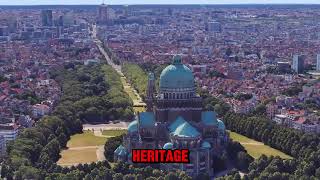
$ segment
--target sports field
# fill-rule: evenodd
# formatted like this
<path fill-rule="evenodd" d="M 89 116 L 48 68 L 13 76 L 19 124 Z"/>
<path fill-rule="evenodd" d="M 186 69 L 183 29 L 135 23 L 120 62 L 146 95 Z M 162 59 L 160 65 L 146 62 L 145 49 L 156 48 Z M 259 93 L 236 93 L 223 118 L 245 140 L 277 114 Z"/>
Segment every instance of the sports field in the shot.
<path fill-rule="evenodd" d="M 119 136 L 126 133 L 128 131 L 126 130 L 104 130 L 102 133 L 102 135 L 107 136 Z"/>
<path fill-rule="evenodd" d="M 94 146 L 104 145 L 107 139 L 106 137 L 101 137 L 95 136 L 93 132 L 91 131 L 83 131 L 85 132 L 81 134 L 77 134 L 70 137 L 72 138 L 68 141 L 67 146 L 68 148 L 77 147 Z"/>
<path fill-rule="evenodd" d="M 234 141 L 238 141 L 242 146 L 244 146 L 248 153 L 249 154 L 253 157 L 255 158 L 259 158 L 262 154 L 264 154 L 268 156 L 280 156 L 281 158 L 288 159 L 292 159 L 292 157 L 280 151 L 270 147 L 260 142 L 254 140 L 247 137 L 234 132 L 229 131 L 230 135 L 230 138 L 234 140 Z"/>
<path fill-rule="evenodd" d="M 103 151 L 103 147 L 108 138 L 114 136 L 118 136 L 126 132 L 126 130 L 106 130 L 101 133 L 101 132 L 84 131 L 82 134 L 77 134 L 70 137 L 72 138 L 68 141 L 67 146 L 69 148 L 64 150 L 60 153 L 61 157 L 57 163 L 58 164 L 62 166 L 68 166 L 75 165 L 81 163 L 89 163 L 104 159 Z"/>

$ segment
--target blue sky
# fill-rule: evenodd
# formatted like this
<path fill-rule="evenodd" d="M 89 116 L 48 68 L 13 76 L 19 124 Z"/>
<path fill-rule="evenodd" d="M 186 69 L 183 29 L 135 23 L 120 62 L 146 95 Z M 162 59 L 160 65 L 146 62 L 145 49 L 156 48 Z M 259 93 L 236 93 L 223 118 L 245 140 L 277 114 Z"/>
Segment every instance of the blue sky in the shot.
<path fill-rule="evenodd" d="M 320 0 L 106 0 L 104 1 L 108 4 L 252 4 L 250 3 L 259 4 L 294 4 L 320 4 Z M 103 0 L 0 0 L 0 5 L 38 5 L 59 4 L 101 4 Z"/>

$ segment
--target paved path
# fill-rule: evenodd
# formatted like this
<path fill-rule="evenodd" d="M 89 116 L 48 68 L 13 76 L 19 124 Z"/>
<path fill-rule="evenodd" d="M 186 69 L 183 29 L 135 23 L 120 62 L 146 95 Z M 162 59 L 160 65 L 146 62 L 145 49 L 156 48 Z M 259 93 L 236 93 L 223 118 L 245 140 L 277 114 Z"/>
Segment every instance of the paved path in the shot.
<path fill-rule="evenodd" d="M 104 135 L 102 133 L 102 131 L 98 130 L 94 130 L 94 135 L 98 137 L 106 137 L 107 138 L 114 137 L 116 136 L 112 136 Z"/>
<path fill-rule="evenodd" d="M 264 145 L 264 144 L 259 142 L 255 143 L 246 143 L 240 142 L 240 144 L 245 145 Z"/>
<path fill-rule="evenodd" d="M 106 160 L 105 156 L 104 155 L 104 145 L 100 145 L 102 146 L 99 146 L 96 152 L 97 158 L 98 161 L 102 161 Z"/>
<path fill-rule="evenodd" d="M 122 122 L 124 121 L 117 123 L 100 124 L 95 125 L 91 124 L 84 124 L 83 126 L 83 130 L 98 131 L 109 130 L 113 130 L 126 129 L 128 128 L 129 122 Z"/>
<path fill-rule="evenodd" d="M 80 147 L 71 147 L 67 149 L 70 150 L 78 150 L 91 149 L 95 149 L 99 147 L 97 146 L 82 146 Z"/>
<path fill-rule="evenodd" d="M 122 72 L 121 66 L 114 63 L 105 50 L 103 46 L 103 44 L 97 37 L 97 26 L 95 25 L 93 25 L 93 28 L 92 35 L 97 46 L 101 53 L 105 58 L 108 64 L 111 65 L 122 78 L 125 78 L 125 82 L 122 82 L 122 83 L 125 89 L 125 86 L 129 86 L 130 88 L 137 97 L 138 100 L 132 99 L 133 103 L 133 106 L 139 107 L 140 106 L 145 106 L 147 105 L 143 102 L 141 97 L 137 92 L 128 82 L 126 78 Z"/>

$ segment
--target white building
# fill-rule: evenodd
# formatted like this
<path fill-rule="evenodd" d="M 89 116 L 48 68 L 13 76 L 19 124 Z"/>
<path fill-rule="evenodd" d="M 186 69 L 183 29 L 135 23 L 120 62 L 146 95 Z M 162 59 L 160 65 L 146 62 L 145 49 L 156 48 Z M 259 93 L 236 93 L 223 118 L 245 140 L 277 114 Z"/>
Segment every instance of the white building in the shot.
<path fill-rule="evenodd" d="M 18 125 L 14 123 L 9 123 L 5 124 L 0 124 L 0 136 L 3 136 L 5 140 L 5 142 L 12 141 L 10 140 L 15 140 L 18 135 L 20 129 L 20 125 Z"/>
<path fill-rule="evenodd" d="M 48 114 L 50 111 L 50 107 L 48 105 L 42 104 L 35 104 L 37 105 L 33 105 L 32 108 L 32 114 L 34 118 L 39 118 L 43 117 L 43 116 Z"/>
<path fill-rule="evenodd" d="M 6 149 L 6 145 L 5 147 L 6 143 L 4 136 L 0 136 L 0 157 L 4 155 L 5 155 Z"/>
<path fill-rule="evenodd" d="M 319 71 L 320 71 L 320 54 L 317 54 L 316 70 Z"/>

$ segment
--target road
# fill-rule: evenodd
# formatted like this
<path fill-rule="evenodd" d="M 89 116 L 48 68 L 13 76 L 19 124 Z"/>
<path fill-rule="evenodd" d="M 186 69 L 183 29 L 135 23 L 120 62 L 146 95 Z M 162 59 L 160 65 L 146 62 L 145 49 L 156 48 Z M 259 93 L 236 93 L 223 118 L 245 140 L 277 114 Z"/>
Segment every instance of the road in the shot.
<path fill-rule="evenodd" d="M 130 88 L 137 98 L 138 99 L 134 99 L 132 98 L 134 108 L 135 107 L 142 107 L 140 106 L 146 107 L 146 104 L 143 102 L 141 97 L 133 87 L 128 82 L 122 71 L 121 66 L 114 63 L 105 50 L 103 46 L 103 44 L 97 37 L 97 26 L 95 25 L 93 25 L 92 32 L 92 36 L 95 42 L 101 53 L 105 58 L 108 64 L 112 66 L 121 77 L 122 78 L 124 78 L 125 82 L 122 82 L 124 88 L 128 88 L 128 85 Z M 126 81 L 127 83 L 125 83 Z"/>
<path fill-rule="evenodd" d="M 83 130 L 97 131 L 110 130 L 127 129 L 129 123 L 127 122 L 121 122 L 117 123 L 99 124 L 94 125 L 90 124 L 83 124 Z"/>

